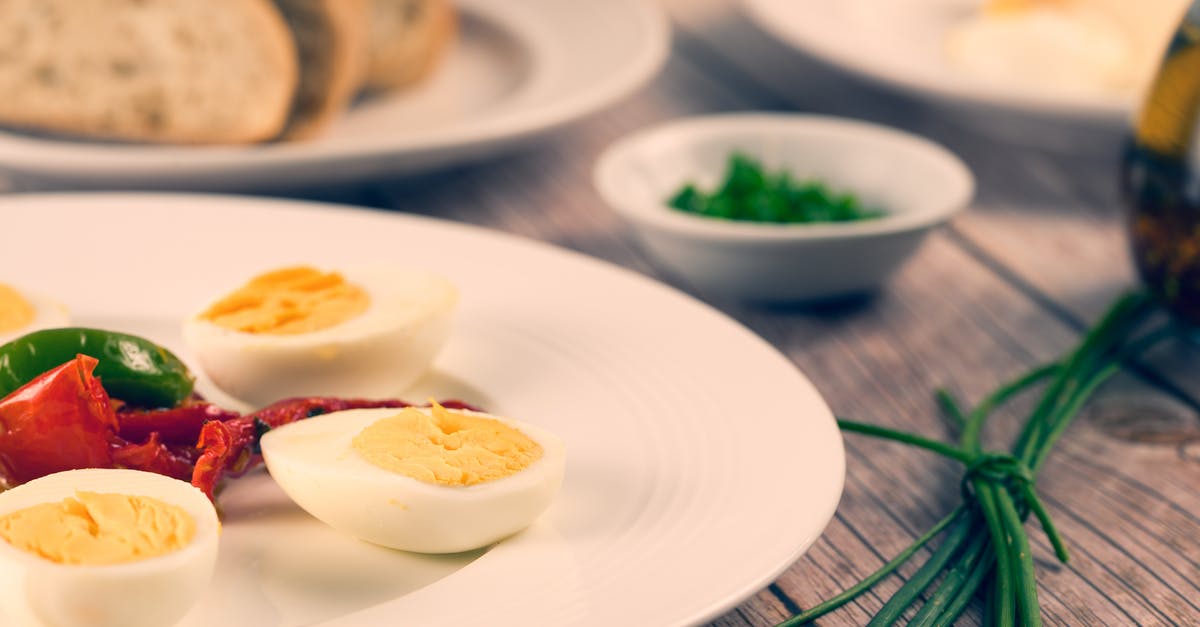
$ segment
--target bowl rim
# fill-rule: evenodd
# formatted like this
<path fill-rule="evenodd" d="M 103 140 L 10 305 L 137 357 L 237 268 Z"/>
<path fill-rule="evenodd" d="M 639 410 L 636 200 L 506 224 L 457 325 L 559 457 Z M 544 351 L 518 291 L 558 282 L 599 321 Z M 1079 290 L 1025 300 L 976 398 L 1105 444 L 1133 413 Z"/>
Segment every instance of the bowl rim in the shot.
<path fill-rule="evenodd" d="M 593 170 L 593 184 L 599 194 L 618 214 L 641 225 L 707 239 L 736 240 L 826 240 L 879 236 L 931 228 L 947 221 L 970 204 L 975 192 L 974 176 L 964 162 L 947 148 L 921 136 L 881 124 L 823 114 L 735 112 L 685 117 L 646 127 L 614 141 L 597 157 Z M 670 209 L 666 203 L 636 202 L 625 195 L 618 170 L 643 144 L 674 138 L 686 142 L 699 137 L 712 137 L 747 131 L 755 134 L 788 133 L 823 133 L 889 143 L 945 170 L 946 176 L 942 185 L 948 188 L 947 200 L 911 211 L 888 214 L 879 218 L 847 222 L 799 223 L 782 224 L 730 220 L 690 214 Z"/>

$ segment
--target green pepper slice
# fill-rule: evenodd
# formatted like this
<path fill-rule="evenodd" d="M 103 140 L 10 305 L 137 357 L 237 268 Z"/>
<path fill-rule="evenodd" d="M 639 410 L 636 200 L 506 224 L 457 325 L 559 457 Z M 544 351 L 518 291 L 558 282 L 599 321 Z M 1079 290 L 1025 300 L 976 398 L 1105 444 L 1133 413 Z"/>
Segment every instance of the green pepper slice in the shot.
<path fill-rule="evenodd" d="M 96 358 L 99 362 L 95 372 L 110 395 L 131 405 L 148 408 L 173 407 L 191 394 L 195 379 L 184 363 L 170 351 L 146 339 L 133 335 L 98 329 L 70 327 L 41 330 L 25 335 L 0 347 L 0 399 L 36 377 L 82 354 Z"/>

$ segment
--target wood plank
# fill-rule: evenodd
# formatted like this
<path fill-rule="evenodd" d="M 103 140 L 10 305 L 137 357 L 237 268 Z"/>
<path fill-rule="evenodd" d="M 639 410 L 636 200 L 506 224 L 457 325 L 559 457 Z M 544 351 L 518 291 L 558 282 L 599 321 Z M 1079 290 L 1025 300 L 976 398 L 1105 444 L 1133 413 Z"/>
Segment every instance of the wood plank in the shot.
<path fill-rule="evenodd" d="M 996 375 L 1048 359 L 1072 340 L 1072 330 L 1052 320 L 1030 320 L 1040 316 L 1034 304 L 998 279 L 976 269 L 951 244 L 934 240 L 881 298 L 890 301 L 855 314 L 868 320 L 831 316 L 817 336 L 838 338 L 838 342 L 791 344 L 789 352 L 813 379 L 837 410 L 928 434 L 944 430 L 926 393 L 939 384 L 952 383 L 965 397 L 976 398 L 1000 380 Z M 1110 538 L 1095 537 L 1079 520 L 1119 525 L 1130 519 L 1143 522 L 1162 508 L 1146 510 L 1141 502 L 1114 503 L 1098 496 L 1114 489 L 1103 480 L 1110 470 L 1098 462 L 1089 468 L 1074 468 L 1070 482 L 1060 478 L 1063 462 L 1053 455 L 1042 488 L 1050 498 L 1052 512 L 1069 540 L 1078 537 L 1087 550 L 1076 556 L 1075 565 L 1044 576 L 1040 586 L 1046 611 L 1075 624 L 1092 623 L 1164 622 L 1166 599 L 1185 609 L 1190 589 L 1176 581 L 1174 588 L 1157 581 L 1142 562 L 1181 564 L 1167 543 L 1124 550 Z M 874 466 L 865 482 L 880 498 L 924 526 L 949 505 L 935 495 L 954 495 L 954 474 L 921 467 L 928 462 L 904 449 L 848 436 L 848 451 L 862 473 L 868 465 Z M 1141 447 L 1134 453 L 1125 452 L 1130 446 L 1085 427 L 1074 429 L 1062 446 L 1067 452 L 1082 449 L 1092 458 L 1128 459 L 1135 454 L 1164 468 L 1178 467 L 1171 452 L 1158 447 Z M 785 591 L 799 597 L 803 606 L 816 600 L 789 584 L 790 573 L 779 581 Z M 1113 563 L 1139 584 L 1132 588 L 1104 569 Z M 1000 432 L 1013 431 L 1012 414 L 1001 417 Z M 940 342 L 919 332 L 915 328 L 932 329 L 944 339 Z M 1195 510 L 1198 504 L 1195 496 L 1182 503 L 1185 510 Z M 1192 535 L 1200 530 L 1195 521 L 1181 521 Z M 1039 558 L 1053 560 L 1039 540 Z M 948 350 L 938 343 L 953 343 L 959 350 Z M 1073 516 L 1060 506 L 1069 501 Z M 1177 622 L 1190 614 L 1169 616 Z M 846 519 L 855 520 L 856 513 L 845 512 Z"/>
<path fill-rule="evenodd" d="M 1017 309 L 1022 297 L 964 270 L 965 260 L 949 258 L 923 263 L 919 270 L 907 271 L 884 297 L 900 299 L 905 306 L 872 307 L 870 314 L 886 318 L 855 332 L 861 321 L 830 320 L 826 333 L 845 339 L 845 347 L 829 348 L 830 356 L 817 359 L 820 366 L 809 366 L 811 344 L 792 354 L 829 397 L 835 408 L 848 399 L 868 413 L 882 405 L 891 409 L 894 415 L 877 420 L 928 433 L 940 429 L 932 406 L 922 392 L 940 383 L 952 382 L 974 399 L 996 383 L 995 373 L 1007 370 L 997 360 L 1037 362 L 1062 349 L 1049 334 L 1020 346 L 1011 342 L 1024 329 L 1055 329 L 1054 322 L 1030 321 L 1016 311 L 1001 315 L 1002 310 Z M 1127 622 L 1127 612 L 1140 622 L 1163 622 L 1156 604 L 1147 604 L 1141 596 L 1187 603 L 1183 592 L 1162 590 L 1152 581 L 1140 581 L 1146 589 L 1131 589 L 1117 579 L 1106 579 L 1102 565 L 1113 562 L 1144 576 L 1145 569 L 1125 558 L 1110 538 L 1086 538 L 1087 555 L 1076 558 L 1077 569 L 1064 569 L 1042 583 L 1043 603 L 1050 613 L 1073 617 L 1068 622 Z M 1128 461 L 1127 445 L 1086 429 L 1075 429 L 1064 447 L 1099 460 L 1088 476 L 1070 483 L 1055 479 L 1056 458 L 1051 458 L 1043 488 L 1051 495 L 1052 511 L 1060 521 L 1066 511 L 1054 506 L 1059 494 L 1072 496 L 1072 508 L 1082 520 L 1144 520 L 1147 510 L 1134 502 L 1118 509 L 1098 498 L 1112 488 L 1096 479 L 1112 472 L 1104 460 Z M 871 489 L 895 503 L 930 475 L 912 468 L 912 453 L 887 450 L 887 444 L 856 444 L 850 436 L 851 460 L 886 460 L 888 473 L 879 473 L 871 479 Z M 937 331 L 945 341 L 961 346 L 996 347 L 980 367 L 981 352 L 953 353 L 911 332 L 918 323 L 894 319 L 907 316 L 940 321 Z M 1136 453 L 1162 467 L 1182 470 L 1167 449 L 1141 446 Z M 1144 549 L 1158 559 L 1185 569 L 1169 545 L 1159 544 Z M 942 282 L 955 297 L 936 305 L 938 294 L 916 287 L 917 283 Z M 970 311 L 932 315 L 931 307 L 961 309 L 966 305 L 986 307 L 973 316 Z M 1183 499 L 1182 509 L 1194 510 L 1200 505 L 1193 494 L 1171 495 Z M 1063 525 L 1069 539 L 1086 533 L 1069 519 Z M 854 362 L 864 365 L 863 370 L 839 372 L 839 365 Z M 905 367 L 904 362 L 917 365 L 908 376 L 897 376 Z M 1199 530 L 1194 521 L 1183 521 L 1192 534 Z M 875 382 L 876 376 L 887 383 L 865 387 L 863 382 Z M 888 329 L 906 329 L 905 335 L 896 336 Z M 1000 432 L 1013 430 L 1010 423 L 1001 425 Z M 972 338 L 982 330 L 991 338 Z M 1181 620 L 1189 614 L 1176 614 L 1170 620 Z M 1043 549 L 1039 555 L 1044 560 L 1052 559 Z M 995 324 L 976 324 L 991 317 Z M 931 502 L 925 507 L 936 508 L 942 503 Z M 837 327 L 851 327 L 845 335 Z M 942 485 L 950 482 L 941 474 Z M 1057 327 L 1069 336 L 1068 328 Z"/>

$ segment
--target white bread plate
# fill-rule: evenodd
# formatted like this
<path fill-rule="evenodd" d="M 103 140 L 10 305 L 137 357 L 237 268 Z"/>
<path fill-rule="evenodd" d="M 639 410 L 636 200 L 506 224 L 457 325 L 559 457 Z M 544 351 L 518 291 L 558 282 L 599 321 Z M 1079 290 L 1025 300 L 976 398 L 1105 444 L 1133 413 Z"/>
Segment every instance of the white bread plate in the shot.
<path fill-rule="evenodd" d="M 491 155 L 560 127 L 617 101 L 648 81 L 660 69 L 669 49 L 669 25 L 659 6 L 638 0 L 459 0 L 459 33 L 441 66 L 416 87 L 360 100 L 318 137 L 301 141 L 229 146 L 160 145 L 79 140 L 10 130 L 0 131 L 0 174 L 12 189 L 140 189 L 249 190 L 326 184 L 376 176 L 418 173 Z"/>

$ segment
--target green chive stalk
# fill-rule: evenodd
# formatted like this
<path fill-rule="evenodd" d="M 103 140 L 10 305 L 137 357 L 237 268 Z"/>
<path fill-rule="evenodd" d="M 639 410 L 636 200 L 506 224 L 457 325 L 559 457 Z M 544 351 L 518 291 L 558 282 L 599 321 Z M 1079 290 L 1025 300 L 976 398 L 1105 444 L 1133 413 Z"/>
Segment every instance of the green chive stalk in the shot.
<path fill-rule="evenodd" d="M 935 397 L 950 423 L 961 431 L 957 446 L 886 427 L 839 419 L 841 430 L 909 444 L 963 464 L 962 503 L 883 567 L 844 592 L 781 623 L 778 627 L 791 627 L 807 623 L 845 605 L 887 577 L 940 538 L 923 564 L 885 603 L 870 624 L 874 626 L 894 625 L 915 608 L 908 625 L 927 627 L 951 625 L 977 596 L 985 599 L 985 624 L 1001 626 L 1041 625 L 1035 569 L 1024 521 L 1033 514 L 1061 562 L 1069 561 L 1067 548 L 1035 490 L 1036 475 L 1052 450 L 1092 394 L 1130 358 L 1169 334 L 1168 327 L 1129 341 L 1154 309 L 1150 295 L 1135 292 L 1119 299 L 1071 352 L 1059 361 L 1033 369 L 997 389 L 967 413 L 946 390 L 938 390 Z M 982 434 L 988 418 L 1008 401 L 1044 381 L 1045 389 L 1007 452 L 985 449 Z"/>

